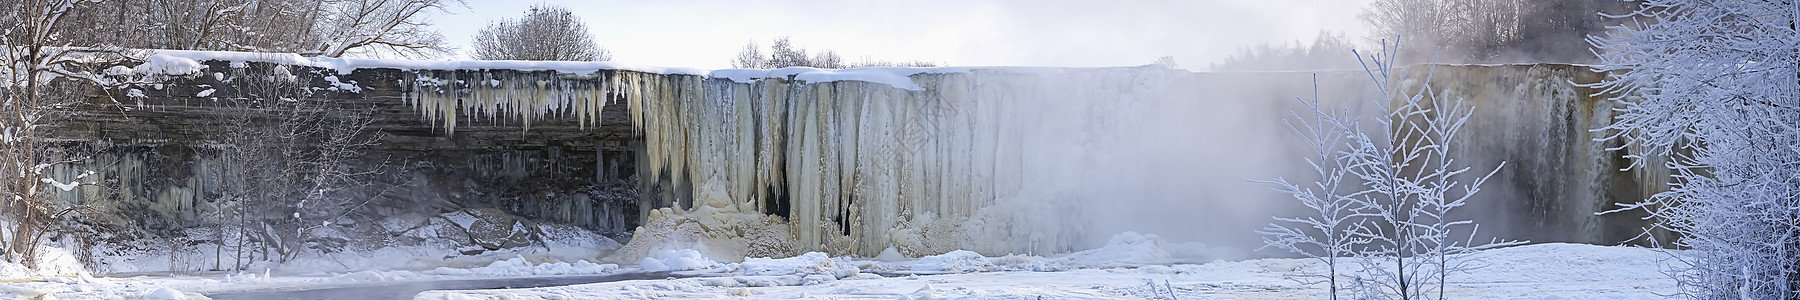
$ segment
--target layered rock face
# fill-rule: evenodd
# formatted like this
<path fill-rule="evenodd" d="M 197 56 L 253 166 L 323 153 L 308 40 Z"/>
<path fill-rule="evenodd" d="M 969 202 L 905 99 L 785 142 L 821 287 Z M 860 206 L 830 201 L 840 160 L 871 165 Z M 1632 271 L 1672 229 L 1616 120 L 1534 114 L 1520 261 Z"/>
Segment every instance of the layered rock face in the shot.
<path fill-rule="evenodd" d="M 205 61 L 203 72 L 159 79 L 157 83 L 94 93 L 64 121 L 54 122 L 56 134 L 95 154 L 84 160 L 54 168 L 60 181 L 89 183 L 61 193 L 70 204 L 94 207 L 96 212 L 83 215 L 106 222 L 167 232 L 215 223 L 232 208 L 225 204 L 248 184 L 241 177 L 243 164 L 225 150 L 256 146 L 232 144 L 247 137 L 233 135 L 259 125 L 247 124 L 285 117 L 284 112 L 257 111 L 276 103 L 316 102 L 325 119 L 344 118 L 335 112 L 355 112 L 371 119 L 359 136 L 375 139 L 347 162 L 358 184 L 333 191 L 331 197 L 346 198 L 351 213 L 331 225 L 353 236 L 380 226 L 366 226 L 385 220 L 417 220 L 461 209 L 498 209 L 539 222 L 566 223 L 619 237 L 636 226 L 638 197 L 633 177 L 637 145 L 625 105 L 600 112 L 585 124 L 551 117 L 526 131 L 515 124 L 483 120 L 468 120 L 452 132 L 433 122 L 407 97 L 418 72 L 373 67 L 339 75 L 330 69 L 259 62 Z M 525 72 L 494 71 L 509 76 L 555 76 Z M 296 148 L 316 147 L 308 139 Z"/>
<path fill-rule="evenodd" d="M 384 171 L 378 182 L 346 196 L 370 198 L 366 216 L 429 214 L 468 207 L 496 208 L 534 220 L 567 223 L 639 237 L 621 252 L 642 254 L 664 248 L 704 247 L 720 260 L 815 251 L 872 256 L 891 246 L 911 256 L 967 249 L 990 254 L 1063 252 L 1097 246 L 1113 234 L 1128 230 L 1234 246 L 1254 246 L 1254 230 L 1276 214 L 1295 214 L 1297 204 L 1244 179 L 1302 178 L 1306 150 L 1282 123 L 1289 113 L 1306 109 L 1294 98 L 1319 98 L 1328 105 L 1360 112 L 1381 101 L 1364 72 L 1286 73 L 1197 73 L 1157 68 L 1017 68 L 856 70 L 846 71 L 776 70 L 745 76 L 715 72 L 710 76 L 603 69 L 581 74 L 550 71 L 360 68 L 343 75 L 330 68 L 292 67 L 335 107 L 375 110 L 371 128 L 387 134 L 359 159 Z M 1465 136 L 1465 161 L 1481 171 L 1508 162 L 1466 213 L 1489 235 L 1545 241 L 1616 243 L 1634 236 L 1646 221 L 1625 215 L 1593 216 L 1594 212 L 1659 191 L 1655 174 L 1620 172 L 1623 153 L 1591 140 L 1610 117 L 1609 103 L 1575 83 L 1598 81 L 1599 75 L 1569 64 L 1567 65 L 1439 66 L 1406 79 L 1411 88 L 1427 83 L 1446 96 L 1464 98 L 1477 109 Z M 69 201 L 121 208 L 121 215 L 168 227 L 194 226 L 219 188 L 214 133 L 232 129 L 214 116 L 230 112 L 229 100 L 259 98 L 231 70 L 279 67 L 273 63 L 212 61 L 201 75 L 172 78 L 137 97 L 113 90 L 125 110 L 94 104 L 60 131 L 70 139 L 108 146 L 95 162 L 71 166 L 66 173 L 95 169 L 102 182 L 117 182 L 114 190 L 80 188 L 65 194 Z"/>

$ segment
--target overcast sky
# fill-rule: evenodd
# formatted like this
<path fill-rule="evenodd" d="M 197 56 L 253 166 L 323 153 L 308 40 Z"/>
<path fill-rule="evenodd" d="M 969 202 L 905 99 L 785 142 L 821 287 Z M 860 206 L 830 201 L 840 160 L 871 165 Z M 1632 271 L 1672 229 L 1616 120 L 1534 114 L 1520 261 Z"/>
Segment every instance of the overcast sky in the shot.
<path fill-rule="evenodd" d="M 431 19 L 451 44 L 466 51 L 471 38 L 483 27 L 502 18 L 519 18 L 533 4 L 553 4 L 567 7 L 587 23 L 597 42 L 612 52 L 615 62 L 677 67 L 727 68 L 736 52 L 752 40 L 766 48 L 771 39 L 787 35 L 795 45 L 813 52 L 830 48 L 852 63 L 866 57 L 887 60 L 921 60 L 963 66 L 1004 65 L 1056 66 L 1116 66 L 1149 64 L 1159 56 L 1172 56 L 1185 68 L 1200 70 L 1245 46 L 1310 40 L 1322 30 L 1338 32 L 1360 42 L 1366 34 L 1365 25 L 1356 18 L 1366 0 L 1023 1 L 939 0 L 917 1 L 533 1 L 471 0 L 467 8 L 455 7 Z"/>

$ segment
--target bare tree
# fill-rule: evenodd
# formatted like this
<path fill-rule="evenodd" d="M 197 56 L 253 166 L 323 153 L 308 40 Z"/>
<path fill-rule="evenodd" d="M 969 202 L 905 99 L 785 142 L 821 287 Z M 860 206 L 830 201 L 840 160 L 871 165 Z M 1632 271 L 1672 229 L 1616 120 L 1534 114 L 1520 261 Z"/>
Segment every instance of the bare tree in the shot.
<path fill-rule="evenodd" d="M 340 57 L 354 51 L 377 56 L 384 52 L 406 57 L 429 57 L 449 53 L 449 46 L 445 44 L 441 35 L 432 29 L 419 13 L 429 9 L 443 10 L 450 5 L 462 5 L 461 0 L 322 0 L 319 8 L 322 13 L 314 31 L 321 33 L 322 42 L 304 53 L 330 57 Z"/>
<path fill-rule="evenodd" d="M 80 30 L 57 30 L 62 42 L 80 46 L 111 46 L 140 49 L 167 49 L 302 53 L 335 57 L 350 54 L 381 56 L 391 54 L 409 57 L 423 57 L 447 53 L 448 48 L 435 31 L 429 30 L 420 13 L 433 9 L 443 9 L 462 3 L 456 0 L 409 1 L 405 0 L 257 0 L 235 1 L 207 0 L 145 0 L 87 3 L 73 6 L 66 14 L 63 28 Z"/>
<path fill-rule="evenodd" d="M 774 40 L 771 45 L 771 50 L 768 68 L 778 68 L 796 66 L 811 66 L 810 58 L 806 55 L 806 49 L 794 47 L 791 43 L 788 37 L 782 37 Z"/>
<path fill-rule="evenodd" d="M 746 68 L 750 69 L 763 68 L 768 68 L 768 59 L 760 52 L 760 47 L 753 41 L 746 44 L 745 46 L 732 61 L 733 68 Z"/>
<path fill-rule="evenodd" d="M 812 67 L 826 69 L 839 69 L 848 67 L 843 62 L 842 58 L 833 51 L 829 50 L 824 50 L 816 54 L 808 61 L 808 65 Z"/>
<path fill-rule="evenodd" d="M 902 61 L 878 60 L 866 56 L 855 62 L 847 64 L 846 67 L 852 68 L 861 67 L 936 67 L 940 65 L 939 63 L 918 60 Z"/>
<path fill-rule="evenodd" d="M 473 43 L 473 58 L 481 60 L 579 61 L 611 61 L 611 54 L 596 43 L 584 22 L 564 7 L 552 5 L 533 6 L 522 19 L 503 19 L 486 27 L 475 36 Z"/>
<path fill-rule="evenodd" d="M 759 46 L 754 42 L 747 43 L 731 61 L 734 68 L 751 68 L 770 69 L 790 67 L 808 67 L 826 69 L 837 69 L 861 67 L 935 67 L 936 63 L 920 61 L 893 61 L 877 60 L 865 57 L 859 62 L 853 63 L 845 62 L 841 56 L 832 50 L 825 50 L 809 56 L 806 50 L 793 45 L 788 37 L 780 37 L 772 41 L 768 57 L 763 55 Z"/>

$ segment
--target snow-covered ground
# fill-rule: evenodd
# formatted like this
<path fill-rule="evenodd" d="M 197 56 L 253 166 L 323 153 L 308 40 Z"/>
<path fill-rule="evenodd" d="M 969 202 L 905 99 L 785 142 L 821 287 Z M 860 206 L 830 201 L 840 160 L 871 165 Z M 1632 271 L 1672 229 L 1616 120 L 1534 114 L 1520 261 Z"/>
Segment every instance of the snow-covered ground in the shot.
<path fill-rule="evenodd" d="M 1267 259 L 1165 264 L 1154 263 L 1172 259 L 1158 249 L 1138 246 L 1151 239 L 1116 239 L 1106 247 L 1057 257 L 1008 256 L 985 257 L 962 251 L 910 260 L 890 261 L 830 259 L 814 254 L 789 259 L 751 260 L 696 272 L 700 277 L 676 279 L 627 281 L 545 288 L 424 292 L 418 299 L 605 299 L 745 297 L 775 299 L 825 298 L 954 299 L 1075 299 L 1110 298 L 1199 299 L 1324 299 L 1325 284 L 1301 284 L 1293 275 L 1322 273 L 1324 268 L 1313 259 Z M 1674 299 L 1675 284 L 1664 272 L 1672 261 L 1667 253 L 1641 248 L 1549 243 L 1492 250 L 1467 257 L 1485 267 L 1469 273 L 1453 275 L 1446 297 L 1457 299 Z"/>
<path fill-rule="evenodd" d="M 1324 284 L 1302 284 L 1294 275 L 1322 273 L 1323 267 L 1312 259 L 1259 259 L 1236 261 L 1186 262 L 1155 236 L 1124 233 L 1102 248 L 1051 257 L 1023 256 L 986 257 L 967 250 L 911 259 L 890 252 L 874 258 L 829 257 L 818 252 L 782 259 L 751 258 L 738 263 L 714 261 L 693 250 L 662 251 L 629 266 L 586 262 L 535 262 L 524 257 L 500 260 L 481 267 L 420 270 L 363 271 L 292 275 L 241 273 L 173 277 L 164 275 L 117 278 L 96 278 L 84 275 L 12 280 L 0 286 L 1 298 L 86 299 L 196 299 L 212 293 L 265 290 L 295 290 L 398 282 L 513 277 L 612 274 L 649 271 L 672 271 L 693 277 L 656 280 L 639 280 L 528 289 L 428 291 L 418 295 L 418 299 L 605 299 L 750 297 L 770 299 L 841 298 L 927 299 L 938 298 L 996 299 L 1080 298 L 1274 299 L 1323 298 Z M 1475 299 L 1650 299 L 1673 298 L 1674 283 L 1665 273 L 1673 262 L 1668 253 L 1641 248 L 1548 243 L 1490 250 L 1466 258 L 1485 267 L 1469 273 L 1452 275 L 1448 297 Z"/>

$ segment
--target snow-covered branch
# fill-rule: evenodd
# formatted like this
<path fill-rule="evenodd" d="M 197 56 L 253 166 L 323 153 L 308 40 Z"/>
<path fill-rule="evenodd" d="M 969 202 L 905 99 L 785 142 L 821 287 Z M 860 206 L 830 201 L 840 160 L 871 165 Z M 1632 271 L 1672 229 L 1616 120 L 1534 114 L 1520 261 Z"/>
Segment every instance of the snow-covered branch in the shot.
<path fill-rule="evenodd" d="M 1669 189 L 1636 203 L 1623 203 L 1612 212 L 1641 209 L 1660 222 L 1656 226 L 1682 235 L 1672 246 L 1691 248 L 1688 271 L 1677 276 L 1684 293 L 1700 298 L 1787 299 L 1800 297 L 1800 163 L 1800 110 L 1800 36 L 1800 2 L 1733 0 L 1725 1 L 1647 0 L 1634 13 L 1612 17 L 1631 19 L 1633 25 L 1615 27 L 1610 35 L 1589 37 L 1603 63 L 1594 69 L 1609 76 L 1603 81 L 1589 86 L 1615 98 L 1616 122 L 1597 131 L 1603 133 L 1599 141 L 1620 141 L 1630 151 L 1631 168 L 1668 170 Z"/>

